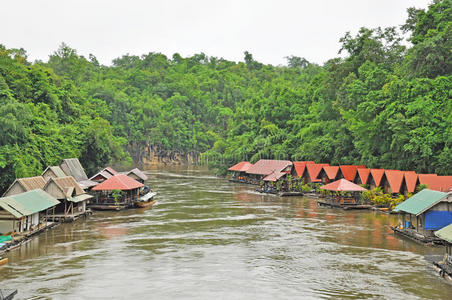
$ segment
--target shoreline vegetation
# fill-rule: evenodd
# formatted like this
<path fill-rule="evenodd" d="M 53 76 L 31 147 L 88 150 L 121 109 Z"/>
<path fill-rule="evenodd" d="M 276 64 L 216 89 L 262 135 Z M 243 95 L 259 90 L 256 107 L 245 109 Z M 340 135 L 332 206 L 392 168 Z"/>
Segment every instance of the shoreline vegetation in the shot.
<path fill-rule="evenodd" d="M 409 8 L 406 23 L 399 28 L 361 28 L 356 34 L 344 33 L 339 51 L 345 57 L 330 59 L 322 65 L 312 63 L 301 57 L 288 56 L 286 66 L 265 65 L 254 59 L 251 53 L 245 51 L 244 62 L 234 62 L 200 53 L 185 58 L 176 53 L 171 57 L 151 52 L 142 56 L 124 55 L 114 60 L 111 66 L 101 65 L 93 54 L 85 58 L 64 43 L 45 61 L 29 62 L 25 49 L 9 49 L 0 45 L 0 193 L 4 191 L 15 178 L 35 176 L 46 166 L 56 164 L 66 157 L 79 157 L 89 174 L 106 165 L 131 164 L 142 166 L 149 162 L 149 157 L 182 158 L 207 164 L 224 172 L 228 164 L 243 160 L 254 162 L 264 157 L 275 159 L 328 161 L 332 164 L 361 164 L 388 169 L 413 170 L 419 173 L 448 174 L 452 163 L 452 104 L 450 92 L 452 86 L 451 35 L 451 0 L 434 0 L 426 10 Z"/>

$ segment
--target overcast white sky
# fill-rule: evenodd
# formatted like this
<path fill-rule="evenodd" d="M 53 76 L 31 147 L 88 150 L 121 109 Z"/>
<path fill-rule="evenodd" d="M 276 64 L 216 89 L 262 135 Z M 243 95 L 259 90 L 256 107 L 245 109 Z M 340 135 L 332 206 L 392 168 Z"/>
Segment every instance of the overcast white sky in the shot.
<path fill-rule="evenodd" d="M 412 6 L 425 9 L 431 1 L 427 0 L 287 0 L 270 1 L 266 0 L 162 0 L 158 1 L 122 0 L 16 0 L 0 2 L 0 43 L 9 48 L 25 48 L 31 60 L 40 59 L 46 61 L 49 56 L 63 41 L 83 55 L 94 54 L 102 64 L 110 64 L 112 59 L 127 53 L 138 55 L 150 52 L 161 52 L 171 57 L 173 53 L 179 52 L 183 57 L 203 52 L 210 56 L 215 56 L 237 61 L 243 61 L 243 51 L 250 51 L 256 60 L 277 65 L 286 63 L 285 56 L 293 55 L 307 58 L 311 62 L 322 63 L 331 58 L 336 57 L 339 49 L 339 39 L 348 31 L 355 33 L 363 26 L 371 28 L 403 25 L 407 16 L 406 9 Z"/>

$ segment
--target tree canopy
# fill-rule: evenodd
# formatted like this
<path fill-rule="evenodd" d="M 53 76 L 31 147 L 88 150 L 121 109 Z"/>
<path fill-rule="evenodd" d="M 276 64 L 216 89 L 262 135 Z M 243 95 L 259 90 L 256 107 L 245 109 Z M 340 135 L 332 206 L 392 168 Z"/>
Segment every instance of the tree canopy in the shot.
<path fill-rule="evenodd" d="M 452 23 L 451 0 L 434 0 L 426 10 L 409 9 L 406 23 L 400 28 L 361 28 L 357 34 L 344 33 L 339 51 L 346 57 L 330 59 L 321 66 L 297 56 L 287 56 L 287 66 L 273 66 L 257 62 L 247 50 L 244 54 L 244 62 L 234 62 L 200 53 L 185 58 L 176 53 L 171 57 L 153 52 L 140 56 L 126 54 L 114 60 L 111 66 L 100 65 L 95 56 L 84 57 L 64 43 L 44 62 L 28 62 L 25 50 L 0 48 L 0 189 L 4 189 L 15 177 L 37 175 L 48 165 L 59 163 L 62 158 L 79 157 L 89 174 L 108 163 L 140 158 L 139 150 L 150 145 L 169 151 L 196 152 L 219 168 L 242 159 L 255 161 L 261 158 L 288 159 L 347 164 L 364 164 L 370 167 L 392 168 L 447 174 L 452 164 L 451 37 Z M 407 35 L 410 45 L 404 42 L 401 31 Z"/>

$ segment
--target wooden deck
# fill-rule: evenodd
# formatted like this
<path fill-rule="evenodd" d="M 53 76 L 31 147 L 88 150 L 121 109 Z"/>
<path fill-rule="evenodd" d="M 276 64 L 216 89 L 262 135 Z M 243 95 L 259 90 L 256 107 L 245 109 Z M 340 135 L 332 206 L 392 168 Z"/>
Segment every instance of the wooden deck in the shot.
<path fill-rule="evenodd" d="M 416 242 L 423 244 L 439 245 L 443 245 L 444 241 L 443 240 L 436 237 L 427 237 L 418 233 L 414 230 L 410 229 L 400 229 L 396 227 L 391 227 L 391 228 L 394 232 L 394 233 L 405 237 Z"/>
<path fill-rule="evenodd" d="M 370 205 L 350 204 L 343 204 L 319 200 L 318 199 L 317 203 L 320 207 L 321 206 L 336 208 L 340 208 L 346 210 L 367 210 L 372 208 L 372 206 Z"/>
<path fill-rule="evenodd" d="M 81 217 L 87 217 L 87 216 L 92 214 L 92 211 L 88 209 L 84 212 L 80 212 L 72 214 L 59 214 L 49 215 L 47 218 L 47 220 L 54 222 L 71 222 L 76 220 Z"/>

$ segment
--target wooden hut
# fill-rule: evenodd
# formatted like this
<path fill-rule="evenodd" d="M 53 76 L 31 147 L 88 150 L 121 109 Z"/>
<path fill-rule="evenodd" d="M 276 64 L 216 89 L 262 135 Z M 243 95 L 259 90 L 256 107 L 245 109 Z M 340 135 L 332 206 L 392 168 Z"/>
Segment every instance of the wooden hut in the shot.
<path fill-rule="evenodd" d="M 393 227 L 394 232 L 399 233 L 421 242 L 438 242 L 438 239 L 434 236 L 434 231 L 438 230 L 452 223 L 452 194 L 445 193 L 427 189 L 424 189 L 395 207 L 393 211 L 399 213 L 399 223 L 397 227 Z"/>
<path fill-rule="evenodd" d="M 416 191 L 416 187 L 419 185 L 419 181 L 418 174 L 417 174 L 414 172 L 409 171 L 405 171 L 404 174 L 404 188 L 403 188 L 405 195 L 409 193 L 413 193 Z"/>
<path fill-rule="evenodd" d="M 321 164 L 314 163 L 316 164 L 306 164 L 306 176 L 307 174 L 306 181 L 308 183 L 321 183 L 321 180 L 317 178 L 321 170 L 324 166 L 328 166 L 330 164 L 324 163 L 319 163 Z"/>
<path fill-rule="evenodd" d="M 385 171 L 384 169 L 370 169 L 370 175 L 368 181 L 371 190 L 372 189 L 382 186 L 381 185 L 382 181 Z"/>
<path fill-rule="evenodd" d="M 435 236 L 439 238 L 444 242 L 445 246 L 445 255 L 441 261 L 435 261 L 434 264 L 439 270 L 440 275 L 452 281 L 452 224 L 451 224 L 435 232 Z"/>
<path fill-rule="evenodd" d="M 135 203 L 138 199 L 140 189 L 145 186 L 141 183 L 124 174 L 118 174 L 106 180 L 95 187 L 91 190 L 95 193 L 95 199 L 89 203 L 90 208 L 102 210 L 117 210 L 134 207 Z M 118 191 L 122 191 L 119 196 Z"/>
<path fill-rule="evenodd" d="M 137 168 L 135 168 L 127 172 L 125 172 L 126 175 L 139 182 L 143 184 L 144 184 L 147 179 L 148 181 L 148 177 L 144 172 Z"/>
<path fill-rule="evenodd" d="M 41 175 L 46 181 L 50 178 L 54 178 L 65 177 L 67 176 L 59 166 L 48 166 Z"/>
<path fill-rule="evenodd" d="M 259 184 L 263 178 L 275 172 L 283 172 L 290 173 L 292 169 L 292 165 L 293 165 L 291 161 L 283 160 L 271 160 L 261 159 L 249 168 L 246 172 L 250 178 L 250 182 L 254 184 Z"/>
<path fill-rule="evenodd" d="M 343 178 L 351 182 L 354 182 L 357 175 L 357 170 L 367 168 L 363 165 L 341 165 L 340 164 L 338 173 L 339 178 Z"/>
<path fill-rule="evenodd" d="M 32 177 L 22 178 L 16 179 L 9 187 L 3 195 L 3 197 L 5 197 L 22 193 L 36 189 L 43 189 L 46 183 L 46 180 L 41 176 L 35 176 L 37 177 Z"/>
<path fill-rule="evenodd" d="M 83 167 L 77 158 L 70 158 L 68 159 L 64 159 L 60 166 L 60 167 L 66 175 L 67 176 L 72 176 L 83 189 L 87 190 L 97 185 L 99 183 L 94 181 L 88 179 L 88 178 Z"/>
<path fill-rule="evenodd" d="M 51 216 L 49 216 L 52 220 L 63 221 L 70 221 L 87 214 L 87 202 L 92 196 L 85 193 L 84 191 L 71 175 L 66 177 L 56 178 L 50 178 L 44 187 L 44 191 L 60 201 L 60 204 L 56 206 Z"/>
<path fill-rule="evenodd" d="M 89 179 L 89 180 L 94 181 L 100 183 L 115 175 L 119 174 L 120 173 L 110 167 L 107 167 L 101 170 L 90 178 Z"/>
<path fill-rule="evenodd" d="M 311 164 L 315 164 L 315 162 L 313 161 L 296 161 L 298 162 L 293 162 L 293 166 L 291 174 L 294 179 L 298 181 L 300 181 L 304 184 L 308 183 L 308 178 L 309 176 L 307 170 L 306 165 Z"/>
<path fill-rule="evenodd" d="M 321 180 L 322 184 L 327 184 L 329 183 L 337 180 L 340 179 L 339 174 L 339 166 L 331 166 L 327 165 L 322 167 L 317 177 L 317 178 Z"/>
<path fill-rule="evenodd" d="M 353 182 L 357 184 L 368 185 L 369 185 L 370 173 L 370 169 L 364 168 L 361 168 L 357 169 L 357 176 L 356 176 L 354 181 Z"/>
<path fill-rule="evenodd" d="M 228 171 L 232 173 L 232 176 L 231 181 L 236 182 L 247 182 L 247 180 L 248 174 L 246 173 L 248 170 L 252 165 L 251 163 L 246 161 L 242 161 L 229 168 L 228 167 Z"/>
<path fill-rule="evenodd" d="M 7 233 L 16 232 L 22 234 L 31 234 L 47 226 L 47 216 L 54 207 L 60 203 L 59 201 L 44 191 L 39 189 L 29 191 L 1 198 L 0 199 L 0 233 Z"/>

